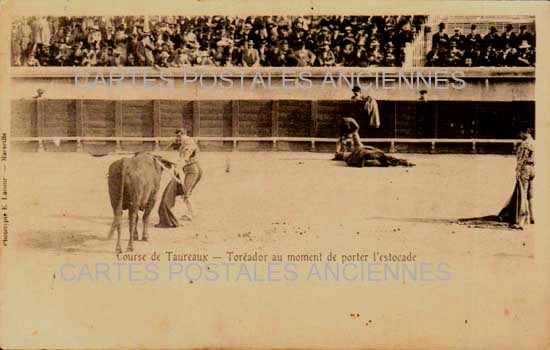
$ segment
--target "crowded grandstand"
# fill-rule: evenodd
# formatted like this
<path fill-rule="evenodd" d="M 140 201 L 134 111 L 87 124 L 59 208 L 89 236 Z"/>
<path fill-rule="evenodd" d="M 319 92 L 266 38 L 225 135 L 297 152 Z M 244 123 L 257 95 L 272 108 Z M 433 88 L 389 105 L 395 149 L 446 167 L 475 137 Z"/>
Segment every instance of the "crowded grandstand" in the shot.
<path fill-rule="evenodd" d="M 476 24 L 472 24 L 468 34 L 464 35 L 461 28 L 454 28 L 452 36 L 445 32 L 445 23 L 440 23 L 438 31 L 432 35 L 432 48 L 426 57 L 428 66 L 468 66 L 507 67 L 522 66 L 527 67 L 535 65 L 535 54 L 534 50 L 535 42 L 533 34 L 527 31 L 527 25 L 520 25 L 519 32 L 515 32 L 514 26 L 510 23 L 506 24 L 505 31 L 501 33 L 492 25 L 487 34 L 482 36 L 479 32 Z"/>
<path fill-rule="evenodd" d="M 509 22 L 501 32 L 493 26 L 483 33 L 479 32 L 476 24 L 472 24 L 468 34 L 463 34 L 462 28 L 455 28 L 449 33 L 443 21 L 433 32 L 427 16 L 257 16 L 239 17 L 217 16 L 150 16 L 24 17 L 14 21 L 12 28 L 12 66 L 138 66 L 142 67 L 151 66 L 161 68 L 194 66 L 247 67 L 401 67 L 414 52 L 413 48 L 429 40 L 431 45 L 422 45 L 421 59 L 417 65 L 436 66 L 535 66 L 535 36 L 524 24 L 518 27 Z"/>

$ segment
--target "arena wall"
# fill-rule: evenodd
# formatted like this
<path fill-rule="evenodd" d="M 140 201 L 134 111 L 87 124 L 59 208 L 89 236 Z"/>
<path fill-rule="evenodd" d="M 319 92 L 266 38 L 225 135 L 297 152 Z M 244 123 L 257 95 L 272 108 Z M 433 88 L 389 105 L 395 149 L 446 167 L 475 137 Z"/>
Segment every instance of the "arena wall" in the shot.
<path fill-rule="evenodd" d="M 387 68 L 291 68 L 249 68 L 244 72 L 242 68 L 206 67 L 191 67 L 187 69 L 118 68 L 74 67 L 59 67 L 27 68 L 15 67 L 11 69 L 13 79 L 10 93 L 13 99 L 28 99 L 35 95 L 37 89 L 44 89 L 44 98 L 63 99 L 141 100 L 145 96 L 152 100 L 227 100 L 231 99 L 246 100 L 345 100 L 351 98 L 350 83 L 360 82 L 362 86 L 372 86 L 371 93 L 378 100 L 418 100 L 420 89 L 427 89 L 429 100 L 478 101 L 534 101 L 535 68 L 512 68 L 504 67 L 466 68 L 452 67 L 436 68 L 426 67 L 411 69 Z M 402 78 L 400 87 L 397 82 L 400 74 L 410 80 L 411 72 L 415 78 L 411 87 Z M 453 78 L 453 74 L 463 80 L 464 84 L 458 82 Z M 310 83 L 298 78 L 301 73 Z M 327 74 L 334 79 L 334 85 L 329 81 Z M 173 81 L 170 86 L 162 78 Z M 424 77 L 430 85 L 425 82 L 416 76 Z M 260 75 L 264 84 L 258 83 Z M 283 86 L 283 74 L 287 83 Z"/>

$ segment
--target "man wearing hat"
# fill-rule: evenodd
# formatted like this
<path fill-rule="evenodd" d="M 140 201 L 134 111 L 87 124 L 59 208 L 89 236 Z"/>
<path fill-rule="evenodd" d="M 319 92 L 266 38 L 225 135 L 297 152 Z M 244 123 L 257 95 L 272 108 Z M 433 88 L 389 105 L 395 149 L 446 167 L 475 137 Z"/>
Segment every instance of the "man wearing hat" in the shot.
<path fill-rule="evenodd" d="M 322 26 L 319 32 L 316 36 L 315 40 L 316 44 L 321 48 L 324 43 L 328 42 L 329 46 L 331 40 L 329 31 L 328 26 L 324 25 L 325 26 Z"/>
<path fill-rule="evenodd" d="M 368 58 L 368 54 L 369 54 L 365 47 L 365 42 L 360 42 L 359 41 L 358 46 L 356 53 L 356 57 L 357 66 L 360 67 L 368 67 L 369 63 Z"/>
<path fill-rule="evenodd" d="M 158 211 L 159 215 L 159 223 L 155 227 L 167 228 L 180 226 L 177 219 L 171 210 L 175 204 L 176 196 L 182 196 L 183 201 L 188 210 L 188 214 L 182 216 L 182 219 L 190 221 L 196 216 L 192 205 L 190 199 L 192 192 L 202 177 L 202 170 L 199 164 L 198 159 L 199 149 L 195 141 L 190 137 L 186 135 L 186 129 L 182 128 L 176 132 L 177 139 L 166 147 L 172 146 L 178 150 L 179 154 L 178 161 L 174 167 L 174 172 L 170 181 L 164 191 Z"/>
<path fill-rule="evenodd" d="M 140 38 L 139 42 L 137 44 L 136 50 L 136 54 L 138 58 L 139 64 L 143 66 L 153 66 L 154 60 L 153 51 L 155 48 L 151 42 L 150 38 L 150 34 L 149 29 L 145 28 L 139 32 Z"/>
<path fill-rule="evenodd" d="M 246 41 L 248 38 L 250 34 L 251 36 L 252 29 L 253 27 L 251 23 L 245 23 L 244 27 L 243 28 L 242 36 Z"/>
<path fill-rule="evenodd" d="M 321 45 L 320 53 L 316 57 L 314 65 L 316 66 L 323 67 L 327 67 L 334 66 L 336 62 L 336 60 L 333 52 L 331 51 L 329 43 L 325 43 Z"/>
<path fill-rule="evenodd" d="M 517 59 L 518 65 L 518 66 L 522 66 L 526 67 L 535 65 L 534 64 L 534 55 L 530 48 L 531 48 L 531 45 L 526 41 L 528 40 L 523 40 L 521 44 L 520 44 L 518 48 L 519 50 L 519 54 Z"/>
<path fill-rule="evenodd" d="M 204 66 L 214 66 L 215 64 L 212 58 L 209 53 L 210 52 L 210 48 L 208 47 L 203 50 L 199 50 L 196 54 L 195 63 L 195 65 Z"/>
<path fill-rule="evenodd" d="M 108 46 L 103 46 L 99 52 L 98 51 L 97 61 L 97 65 L 100 66 L 111 66 L 112 62 L 111 63 L 112 53 L 112 51 L 110 55 Z"/>
<path fill-rule="evenodd" d="M 359 29 L 356 36 L 356 41 L 358 46 L 366 46 L 366 43 L 369 37 L 367 31 L 363 29 Z"/>
<path fill-rule="evenodd" d="M 174 64 L 177 67 L 191 66 L 191 60 L 189 56 L 190 49 L 186 48 L 181 48 L 176 50 L 176 58 Z"/>
<path fill-rule="evenodd" d="M 257 49 L 260 59 L 260 66 L 268 66 L 268 57 L 270 50 L 267 43 L 267 40 L 261 40 Z"/>
<path fill-rule="evenodd" d="M 451 44 L 451 49 L 448 56 L 447 61 L 449 66 L 458 66 L 462 65 L 462 54 L 461 50 L 458 49 L 457 44 L 455 41 L 451 41 L 450 46 Z"/>
<path fill-rule="evenodd" d="M 40 62 L 35 56 L 35 54 L 32 50 L 29 54 L 29 56 L 25 64 L 26 66 L 31 67 L 37 67 L 41 66 Z"/>
<path fill-rule="evenodd" d="M 270 52 L 269 65 L 273 67 L 279 67 L 292 66 L 291 57 L 289 57 L 290 52 L 289 51 L 289 45 L 287 40 L 281 40 L 278 46 L 276 47 Z"/>
<path fill-rule="evenodd" d="M 124 49 L 122 47 L 118 47 L 113 50 L 113 54 L 114 56 L 112 61 L 113 65 L 113 66 L 118 67 L 124 66 L 124 56 L 123 58 L 124 53 Z"/>
<path fill-rule="evenodd" d="M 357 66 L 357 56 L 355 50 L 355 39 L 346 37 L 344 40 L 344 47 L 342 51 L 343 65 L 347 67 L 353 67 Z"/>
<path fill-rule="evenodd" d="M 461 29 L 457 27 L 457 28 L 454 29 L 454 33 L 450 38 L 449 40 L 450 44 L 455 43 L 455 46 L 457 49 L 462 51 L 464 48 L 464 37 L 461 32 Z"/>
<path fill-rule="evenodd" d="M 516 47 L 510 47 L 505 50 L 502 54 L 500 58 L 500 62 L 503 66 L 512 67 L 517 65 L 518 54 L 517 49 Z"/>
<path fill-rule="evenodd" d="M 128 35 L 126 33 L 126 28 L 124 22 L 122 22 L 116 29 L 114 37 L 114 41 L 115 45 L 125 44 L 127 39 L 128 39 Z"/>
<path fill-rule="evenodd" d="M 428 98 L 427 95 L 428 91 L 425 89 L 421 89 L 419 92 L 419 101 L 426 102 L 428 102 Z"/>
<path fill-rule="evenodd" d="M 432 47 L 439 47 L 440 50 L 447 50 L 449 46 L 449 39 L 448 35 L 444 32 L 445 28 L 445 24 L 440 22 L 439 27 L 439 31 L 432 36 Z"/>
<path fill-rule="evenodd" d="M 293 56 L 295 58 L 297 66 L 302 67 L 313 66 L 316 56 L 311 51 L 306 48 L 306 44 L 304 41 L 300 41 L 300 47 L 299 49 L 294 51 Z"/>
<path fill-rule="evenodd" d="M 377 39 L 373 39 L 370 44 L 368 58 L 369 66 L 379 66 L 381 65 L 384 58 L 384 57 L 381 52 L 380 48 L 380 44 Z"/>
<path fill-rule="evenodd" d="M 477 33 L 477 26 L 474 24 L 472 24 L 470 33 L 466 36 L 465 45 L 465 53 L 470 54 L 476 50 L 481 42 L 481 38 L 480 34 Z"/>
<path fill-rule="evenodd" d="M 258 22 L 255 29 L 252 33 L 251 35 L 256 44 L 263 40 L 267 40 L 269 36 L 265 23 L 261 22 Z"/>
<path fill-rule="evenodd" d="M 309 40 L 307 33 L 302 29 L 296 29 L 290 36 L 289 40 L 291 44 L 291 49 L 295 51 L 301 49 L 302 45 L 303 44 L 308 42 Z"/>
<path fill-rule="evenodd" d="M 74 40 L 78 42 L 79 41 L 83 42 L 87 40 L 87 35 L 85 31 L 82 28 L 81 24 L 77 22 L 77 23 L 74 24 L 74 30 L 73 28 L 74 34 Z"/>
<path fill-rule="evenodd" d="M 162 50 L 158 55 L 157 65 L 160 67 L 167 68 L 172 67 L 171 62 L 169 62 L 170 55 L 166 50 Z"/>
<path fill-rule="evenodd" d="M 279 27 L 279 39 L 289 40 L 290 38 L 290 31 L 289 26 L 288 24 L 284 24 Z"/>
<path fill-rule="evenodd" d="M 521 25 L 520 27 L 520 31 L 517 36 L 517 44 L 518 46 L 524 42 L 522 41 L 525 41 L 530 45 L 534 46 L 535 44 L 533 35 L 527 31 L 527 29 L 526 25 Z"/>
<path fill-rule="evenodd" d="M 244 67 L 256 67 L 260 65 L 260 56 L 258 51 L 254 46 L 254 41 L 251 39 L 248 40 L 244 42 L 244 47 L 242 51 L 242 53 L 241 60 L 242 58 L 241 65 Z"/>
<path fill-rule="evenodd" d="M 483 39 L 485 46 L 487 47 L 491 46 L 493 48 L 497 48 L 499 44 L 500 38 L 497 30 L 493 25 L 490 29 L 490 31 Z"/>
<path fill-rule="evenodd" d="M 428 90 L 424 88 L 419 90 L 419 97 L 415 104 L 416 110 L 416 127 L 414 128 L 416 133 L 414 136 L 420 138 L 431 138 L 435 137 L 434 133 L 435 127 L 434 129 L 435 115 L 434 106 L 427 101 L 429 101 L 428 94 Z"/>
<path fill-rule="evenodd" d="M 386 53 L 385 58 L 384 57 L 385 65 L 383 66 L 391 67 L 395 66 L 395 55 L 392 53 L 393 52 L 388 50 Z"/>
<path fill-rule="evenodd" d="M 507 24 L 506 28 L 506 32 L 503 33 L 500 38 L 500 49 L 504 49 L 507 45 L 510 47 L 516 47 L 517 45 L 517 37 L 516 33 L 513 32 L 513 25 L 511 24 Z"/>
<path fill-rule="evenodd" d="M 97 25 L 94 25 L 89 28 L 88 39 L 87 37 L 88 48 L 100 49 L 100 46 L 102 38 L 101 34 Z"/>
<path fill-rule="evenodd" d="M 343 35 L 340 31 L 338 26 L 334 26 L 333 30 L 332 28 L 332 33 L 330 36 L 330 40 L 331 44 L 333 47 L 337 45 L 339 45 L 338 46 L 342 44 Z"/>

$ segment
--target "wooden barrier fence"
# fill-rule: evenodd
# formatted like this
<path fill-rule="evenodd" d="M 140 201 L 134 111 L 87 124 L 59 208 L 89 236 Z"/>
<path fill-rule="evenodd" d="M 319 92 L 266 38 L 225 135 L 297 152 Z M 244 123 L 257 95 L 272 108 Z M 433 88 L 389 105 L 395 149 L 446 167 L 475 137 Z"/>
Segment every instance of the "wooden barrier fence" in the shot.
<path fill-rule="evenodd" d="M 171 100 L 39 100 L 12 100 L 11 140 L 19 144 L 26 142 L 38 143 L 38 149 L 43 149 L 44 141 L 55 140 L 76 143 L 74 150 L 103 143 L 115 143 L 119 148 L 136 149 L 152 149 L 150 144 L 157 145 L 171 139 L 179 128 L 184 127 L 205 146 L 215 145 L 230 149 L 237 148 L 239 142 L 253 147 L 270 142 L 272 149 L 295 149 L 330 150 L 339 130 L 339 121 L 342 116 L 353 115 L 354 106 L 347 100 L 209 100 L 193 101 Z M 357 118 L 361 128 L 360 133 L 367 143 L 385 144 L 389 151 L 396 151 L 396 145 L 407 145 L 398 150 L 415 151 L 417 145 L 429 145 L 422 151 L 434 151 L 436 144 L 472 145 L 470 149 L 463 149 L 459 152 L 478 151 L 477 145 L 495 145 L 498 153 L 510 153 L 510 145 L 516 144 L 519 126 L 527 122 L 534 126 L 534 101 L 497 102 L 477 101 L 460 102 L 454 101 L 378 101 L 382 125 L 377 129 L 370 127 L 367 118 Z M 495 153 L 490 149 L 484 146 L 483 153 Z M 507 145 L 503 151 L 501 145 Z"/>
<path fill-rule="evenodd" d="M 44 143 L 48 141 L 58 145 L 62 142 L 67 142 L 71 141 L 76 142 L 76 152 L 83 152 L 83 142 L 88 141 L 114 142 L 116 145 L 115 151 L 122 151 L 121 142 L 127 141 L 147 142 L 154 143 L 153 151 L 161 151 L 160 143 L 164 142 L 168 143 L 174 140 L 174 137 L 152 137 L 148 138 L 144 137 L 15 137 L 10 139 L 15 142 L 38 142 L 37 152 L 44 152 Z M 403 143 L 430 144 L 430 152 L 436 152 L 436 144 L 442 144 L 446 143 L 455 144 L 471 144 L 471 153 L 477 153 L 477 144 L 511 144 L 515 153 L 517 145 L 522 141 L 518 139 L 396 139 L 374 138 L 364 138 L 360 140 L 365 144 L 380 143 L 389 143 L 389 152 L 396 152 L 396 144 Z M 333 138 L 269 137 L 196 137 L 195 139 L 199 145 L 203 141 L 214 141 L 231 142 L 234 150 L 237 149 L 239 142 L 268 142 L 272 144 L 272 149 L 276 151 L 278 142 L 304 142 L 310 144 L 310 151 L 315 152 L 317 143 L 336 143 L 337 139 Z"/>

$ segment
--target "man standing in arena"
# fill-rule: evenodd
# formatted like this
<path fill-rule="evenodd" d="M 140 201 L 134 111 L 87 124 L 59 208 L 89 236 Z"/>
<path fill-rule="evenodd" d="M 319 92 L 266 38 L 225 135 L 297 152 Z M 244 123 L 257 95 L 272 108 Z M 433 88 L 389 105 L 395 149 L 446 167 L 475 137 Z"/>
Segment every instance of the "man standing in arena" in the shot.
<path fill-rule="evenodd" d="M 179 148 L 179 156 L 178 161 L 175 167 L 176 170 L 171 180 L 164 191 L 158 211 L 159 215 L 159 224 L 155 227 L 176 227 L 180 225 L 171 210 L 174 206 L 176 197 L 181 195 L 184 203 L 187 207 L 188 213 L 181 218 L 190 222 L 195 215 L 190 198 L 193 190 L 202 177 L 202 170 L 198 161 L 198 156 L 199 150 L 195 141 L 190 137 L 186 135 L 186 130 L 182 128 L 176 132 L 177 137 L 176 144 Z"/>
<path fill-rule="evenodd" d="M 358 86 L 354 86 L 352 90 L 353 95 L 351 99 L 355 102 L 352 107 L 352 117 L 343 117 L 340 124 L 340 134 L 336 146 L 336 150 L 334 160 L 342 160 L 346 147 L 346 143 L 349 139 L 353 139 L 353 144 L 361 146 L 359 131 L 359 125 L 354 117 L 358 118 L 362 118 L 366 115 L 369 121 L 369 126 L 377 128 L 380 126 L 380 121 L 377 101 L 367 92 L 366 96 L 363 96 L 361 88 Z"/>
<path fill-rule="evenodd" d="M 523 229 L 526 225 L 535 223 L 533 208 L 534 183 L 535 173 L 534 165 L 535 153 L 535 142 L 532 136 L 533 130 L 527 126 L 523 126 L 519 134 L 522 141 L 517 150 L 516 159 L 516 182 L 513 193 L 506 206 L 502 209 L 498 215 L 500 221 L 508 222 L 512 228 L 519 229 Z"/>
<path fill-rule="evenodd" d="M 202 170 L 198 161 L 198 156 L 199 150 L 197 144 L 191 137 L 186 135 L 186 130 L 182 128 L 183 129 L 178 130 L 176 134 L 180 143 L 178 164 L 177 168 L 179 173 L 179 177 L 184 179 L 183 184 L 183 200 L 188 210 L 188 214 L 183 218 L 190 219 L 195 216 L 190 199 L 192 191 L 200 180 L 202 176 Z"/>

